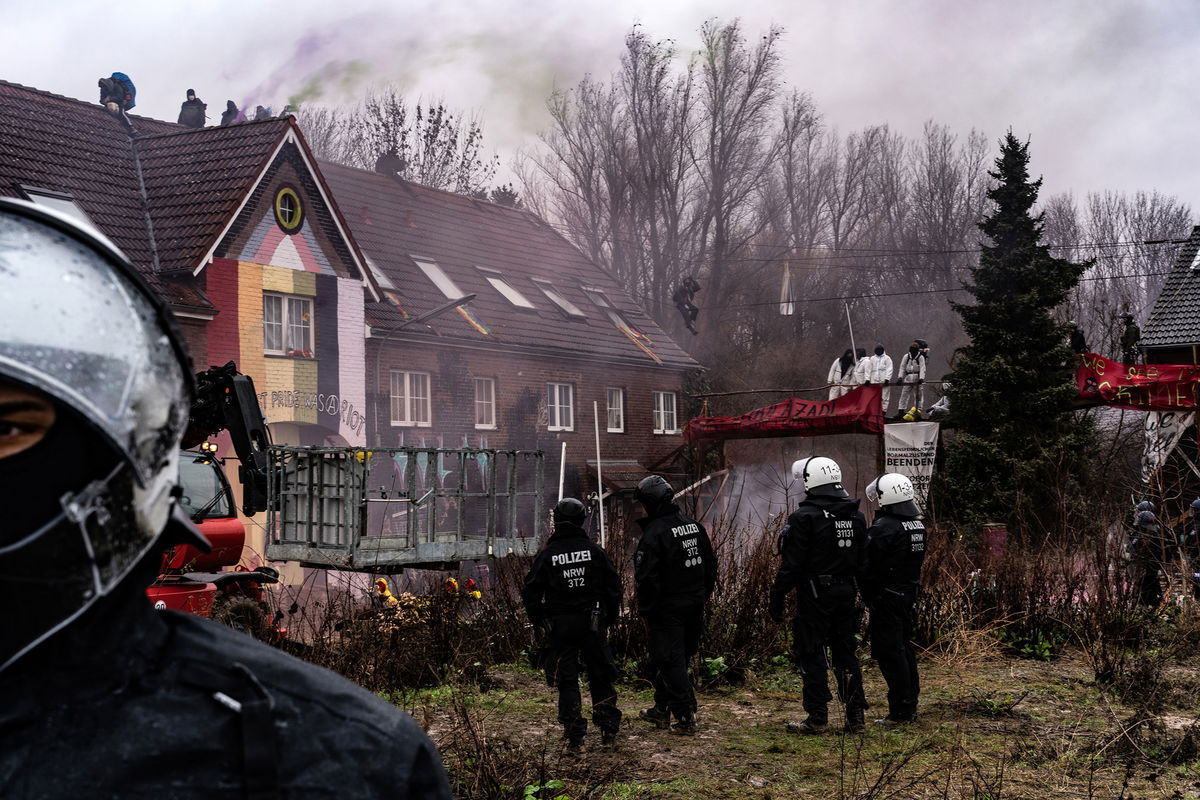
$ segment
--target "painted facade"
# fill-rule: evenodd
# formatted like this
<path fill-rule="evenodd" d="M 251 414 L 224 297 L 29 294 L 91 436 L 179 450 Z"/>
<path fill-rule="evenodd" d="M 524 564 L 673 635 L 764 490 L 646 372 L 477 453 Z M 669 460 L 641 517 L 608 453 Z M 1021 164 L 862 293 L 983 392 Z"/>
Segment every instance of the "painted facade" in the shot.
<path fill-rule="evenodd" d="M 254 378 L 262 410 L 277 443 L 333 446 L 366 445 L 364 361 L 364 285 L 347 244 L 297 146 L 290 142 L 283 146 L 203 270 L 207 295 L 221 312 L 208 326 L 208 359 L 213 365 L 233 360 L 242 372 Z"/>

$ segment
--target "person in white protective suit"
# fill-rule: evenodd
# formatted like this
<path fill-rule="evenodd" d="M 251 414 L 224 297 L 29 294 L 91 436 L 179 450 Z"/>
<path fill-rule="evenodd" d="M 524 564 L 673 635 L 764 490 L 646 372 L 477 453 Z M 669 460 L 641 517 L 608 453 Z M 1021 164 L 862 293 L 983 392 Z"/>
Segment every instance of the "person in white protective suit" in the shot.
<path fill-rule="evenodd" d="M 874 355 L 864 359 L 866 378 L 865 383 L 882 385 L 882 409 L 886 412 L 889 406 L 890 396 L 890 386 L 893 375 L 893 362 L 890 356 L 886 352 L 884 345 L 878 343 L 874 349 Z"/>
<path fill-rule="evenodd" d="M 931 418 L 948 415 L 950 411 L 950 400 L 948 394 L 950 383 L 943 381 L 942 387 L 943 396 L 926 411 L 926 416 Z"/>
<path fill-rule="evenodd" d="M 869 383 L 869 366 L 867 362 L 867 353 L 865 348 L 857 348 L 855 352 L 855 364 L 851 380 L 852 388 Z"/>
<path fill-rule="evenodd" d="M 845 394 L 852 388 L 855 365 L 854 352 L 851 348 L 847 348 L 842 356 L 833 361 L 827 379 L 829 386 L 829 399 L 833 400 Z"/>
<path fill-rule="evenodd" d="M 897 376 L 898 381 L 902 384 L 897 417 L 902 417 L 913 407 L 920 408 L 922 404 L 923 385 L 926 377 L 926 369 L 928 346 L 922 339 L 915 339 L 901 360 Z"/>

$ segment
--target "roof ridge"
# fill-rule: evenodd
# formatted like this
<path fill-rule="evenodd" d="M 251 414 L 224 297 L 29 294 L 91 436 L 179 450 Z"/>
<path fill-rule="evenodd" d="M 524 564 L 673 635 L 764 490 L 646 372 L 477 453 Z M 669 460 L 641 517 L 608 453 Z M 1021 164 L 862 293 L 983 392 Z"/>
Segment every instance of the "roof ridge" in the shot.
<path fill-rule="evenodd" d="M 424 191 L 463 200 L 486 204 L 487 206 L 505 211 L 510 211 L 537 218 L 537 215 L 526 209 L 500 204 L 485 198 L 480 198 L 446 189 L 430 186 L 395 176 L 390 176 L 371 169 L 349 165 L 334 161 L 323 159 L 317 159 L 319 165 L 323 168 L 328 165 L 360 173 L 372 175 L 398 183 L 402 186 L 414 191 Z"/>
<path fill-rule="evenodd" d="M 7 86 L 40 95 L 83 106 L 94 110 L 108 112 L 97 102 L 93 102 L 58 94 L 47 90 L 29 86 L 11 81 L 0 79 L 0 86 Z M 126 112 L 126 116 L 130 118 L 174 126 L 183 129 L 178 123 L 147 116 Z"/>
<path fill-rule="evenodd" d="M 138 141 L 143 141 L 149 139 L 159 139 L 198 133 L 203 131 L 229 129 L 258 124 L 263 125 L 270 123 L 287 123 L 286 118 L 273 117 L 265 120 L 247 120 L 243 122 L 226 125 L 208 125 L 197 128 L 179 126 L 179 129 L 157 133 L 140 134 L 134 138 Z"/>

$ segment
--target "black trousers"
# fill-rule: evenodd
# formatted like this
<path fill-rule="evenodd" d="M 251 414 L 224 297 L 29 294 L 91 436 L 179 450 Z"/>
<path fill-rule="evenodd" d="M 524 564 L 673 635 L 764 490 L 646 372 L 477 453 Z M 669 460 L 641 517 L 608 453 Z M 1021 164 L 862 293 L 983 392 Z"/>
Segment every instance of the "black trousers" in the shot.
<path fill-rule="evenodd" d="M 552 617 L 546 668 L 549 678 L 558 688 L 558 720 L 563 726 L 568 737 L 582 736 L 587 730 L 587 721 L 581 716 L 582 704 L 579 682 L 581 664 L 586 673 L 591 695 L 593 723 L 604 732 L 617 732 L 622 714 L 617 706 L 617 694 L 613 684 L 615 669 L 608 649 L 604 630 L 591 631 L 591 614 L 573 614 Z"/>
<path fill-rule="evenodd" d="M 659 611 L 646 618 L 649 642 L 649 653 L 653 678 L 655 707 L 667 709 L 678 718 L 694 713 L 697 706 L 691 677 L 688 668 L 690 660 L 698 651 L 703 625 L 703 604 L 698 604 L 683 609 Z"/>
<path fill-rule="evenodd" d="M 1159 566 L 1157 562 L 1136 562 L 1133 569 L 1136 589 L 1139 603 L 1144 606 L 1151 607 L 1157 607 L 1163 599 L 1164 589 L 1159 572 Z"/>
<path fill-rule="evenodd" d="M 797 589 L 797 617 L 793 620 L 794 656 L 802 676 L 804 709 L 816 722 L 825 723 L 828 718 L 828 705 L 832 698 L 828 684 L 826 647 L 830 654 L 839 698 L 845 706 L 848 717 L 860 716 L 867 707 L 863 686 L 860 663 L 857 656 L 855 635 L 858 624 L 855 587 L 848 582 L 827 587 L 814 586 L 810 581 L 803 581 Z"/>
<path fill-rule="evenodd" d="M 897 720 L 912 720 L 915 716 L 919 694 L 919 678 L 916 658 L 912 640 L 915 616 L 915 593 L 911 589 L 896 593 L 885 589 L 870 607 L 869 635 L 872 655 L 877 662 L 888 688 L 888 717 Z"/>

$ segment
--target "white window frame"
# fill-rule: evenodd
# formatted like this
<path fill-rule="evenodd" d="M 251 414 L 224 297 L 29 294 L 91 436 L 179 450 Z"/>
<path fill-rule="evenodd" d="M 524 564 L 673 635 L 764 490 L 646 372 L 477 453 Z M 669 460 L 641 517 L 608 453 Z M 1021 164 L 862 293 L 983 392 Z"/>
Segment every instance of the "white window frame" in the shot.
<path fill-rule="evenodd" d="M 573 384 L 547 382 L 547 430 L 552 431 L 574 431 L 573 418 Z"/>
<path fill-rule="evenodd" d="M 522 293 L 507 280 L 502 272 L 477 265 L 477 269 L 494 289 L 515 307 L 530 310 L 536 310 L 536 306 Z"/>
<path fill-rule="evenodd" d="M 620 387 L 606 387 L 606 429 L 608 433 L 624 433 L 624 389 Z"/>
<path fill-rule="evenodd" d="M 428 258 L 416 256 L 409 256 L 413 261 L 426 276 L 448 300 L 455 300 L 463 298 L 465 294 L 436 262 Z"/>
<path fill-rule="evenodd" d="M 474 377 L 475 397 L 474 405 L 475 415 L 475 429 L 492 430 L 496 429 L 496 380 L 491 377 Z"/>
<path fill-rule="evenodd" d="M 664 435 L 679 433 L 678 422 L 678 410 L 677 393 L 670 391 L 656 391 L 652 392 L 654 396 L 653 417 L 653 433 Z"/>
<path fill-rule="evenodd" d="M 389 370 L 389 414 L 392 426 L 401 427 L 431 427 L 431 408 L 432 404 L 431 375 L 426 372 L 401 370 Z"/>
<path fill-rule="evenodd" d="M 586 319 L 586 314 L 551 283 L 543 279 L 533 278 L 534 283 L 554 306 L 558 308 L 568 319 Z"/>
<path fill-rule="evenodd" d="M 314 347 L 314 327 L 313 298 L 308 296 L 268 292 L 263 292 L 263 348 L 265 354 L 291 356 L 313 357 Z M 269 320 L 267 310 L 269 300 L 278 301 L 278 319 Z M 278 328 L 278 347 L 271 347 L 268 337 L 268 328 Z"/>

